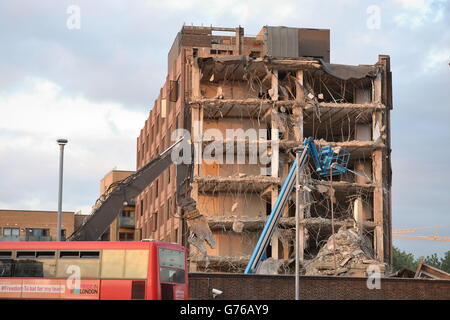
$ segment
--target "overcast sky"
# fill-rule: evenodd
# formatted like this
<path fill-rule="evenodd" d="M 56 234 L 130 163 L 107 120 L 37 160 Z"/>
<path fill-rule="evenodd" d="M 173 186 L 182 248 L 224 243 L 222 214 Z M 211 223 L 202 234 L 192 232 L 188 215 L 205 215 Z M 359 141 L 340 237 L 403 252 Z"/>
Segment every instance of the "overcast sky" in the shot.
<path fill-rule="evenodd" d="M 356 64 L 374 64 L 379 54 L 390 54 L 393 75 L 394 108 L 392 112 L 393 210 L 393 228 L 400 228 L 450 224 L 450 3 L 444 0 L 326 1 L 256 1 L 230 0 L 100 1 L 0 0 L 0 209 L 57 210 L 57 203 L 59 150 L 55 141 L 59 137 L 69 138 L 65 156 L 64 210 L 90 212 L 90 207 L 99 195 L 99 180 L 112 169 L 134 170 L 136 138 L 166 76 L 168 51 L 182 24 L 207 25 L 230 27 L 243 26 L 247 35 L 256 35 L 263 25 L 321 28 L 331 28 L 331 61 L 335 63 Z M 450 243 L 412 240 L 395 240 L 394 245 L 418 255 L 441 254 L 450 249 Z M 73 11 L 67 9 L 74 4 L 80 9 L 80 29 L 69 29 L 66 24 L 73 26 Z M 450 236 L 450 227 L 440 230 L 440 235 Z M 434 234 L 434 230 L 425 230 L 422 234 Z"/>

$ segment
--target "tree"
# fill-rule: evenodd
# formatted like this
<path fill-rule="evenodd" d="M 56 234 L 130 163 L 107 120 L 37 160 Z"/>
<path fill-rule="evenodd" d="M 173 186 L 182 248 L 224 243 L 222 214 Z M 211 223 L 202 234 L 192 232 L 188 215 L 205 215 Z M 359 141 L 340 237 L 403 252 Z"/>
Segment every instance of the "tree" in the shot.
<path fill-rule="evenodd" d="M 396 271 L 404 267 L 416 271 L 418 264 L 418 260 L 410 253 L 405 252 L 400 250 L 393 246 L 393 266 Z M 440 260 L 436 253 L 431 254 L 433 255 L 428 256 L 424 259 L 424 263 L 428 265 L 432 266 L 448 273 L 450 273 L 450 251 L 447 251 Z"/>
<path fill-rule="evenodd" d="M 441 270 L 446 271 L 444 272 L 450 273 L 450 250 L 444 254 L 443 258 L 441 258 Z"/>
<path fill-rule="evenodd" d="M 428 265 L 429 265 L 438 269 L 442 269 L 441 264 L 441 262 L 436 253 L 434 253 L 430 256 L 428 256 L 424 259 L 424 263 Z"/>
<path fill-rule="evenodd" d="M 396 271 L 404 267 L 405 267 L 414 271 L 417 269 L 418 262 L 417 261 L 411 253 L 408 253 L 396 248 L 397 247 L 393 247 L 393 266 Z"/>

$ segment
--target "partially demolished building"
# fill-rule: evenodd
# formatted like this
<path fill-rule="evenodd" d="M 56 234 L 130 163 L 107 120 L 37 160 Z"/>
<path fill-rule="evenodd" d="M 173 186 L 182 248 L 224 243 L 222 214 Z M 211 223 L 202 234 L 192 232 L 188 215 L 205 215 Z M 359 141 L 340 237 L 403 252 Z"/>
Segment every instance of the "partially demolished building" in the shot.
<path fill-rule="evenodd" d="M 137 170 L 168 147 L 176 136 L 171 134 L 178 128 L 188 129 L 194 148 L 195 162 L 189 166 L 193 176 L 186 189 L 195 200 L 198 210 L 205 217 L 216 243 L 215 248 L 207 248 L 207 256 L 191 245 L 189 258 L 191 271 L 210 271 L 241 272 L 246 264 L 267 218 L 276 201 L 282 183 L 294 158 L 291 150 L 299 146 L 306 137 L 313 137 L 318 145 L 330 145 L 347 149 L 351 154 L 348 173 L 322 181 L 311 169 L 303 175 L 300 237 L 301 255 L 306 274 L 336 274 L 361 275 L 363 263 L 391 263 L 391 211 L 390 112 L 392 105 L 390 56 L 380 55 L 376 64 L 355 66 L 331 64 L 329 30 L 264 26 L 257 36 L 245 36 L 243 28 L 226 28 L 182 26 L 168 55 L 168 73 L 166 81 L 137 140 Z M 189 231 L 179 205 L 175 175 L 177 170 L 175 163 L 136 199 L 137 228 L 143 237 L 188 244 Z M 294 255 L 295 199 L 292 195 L 267 253 L 280 272 L 287 271 Z"/>

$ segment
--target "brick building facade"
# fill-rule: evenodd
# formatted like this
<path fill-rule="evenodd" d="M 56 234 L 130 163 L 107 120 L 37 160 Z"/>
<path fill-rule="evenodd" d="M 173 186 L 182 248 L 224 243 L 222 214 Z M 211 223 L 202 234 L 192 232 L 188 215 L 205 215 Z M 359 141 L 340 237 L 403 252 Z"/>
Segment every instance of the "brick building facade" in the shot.
<path fill-rule="evenodd" d="M 1 241 L 49 241 L 56 240 L 57 226 L 57 211 L 51 211 L 17 210 L 0 210 L 0 237 Z M 72 234 L 74 230 L 74 212 L 62 212 L 61 228 L 62 230 L 62 239 Z"/>

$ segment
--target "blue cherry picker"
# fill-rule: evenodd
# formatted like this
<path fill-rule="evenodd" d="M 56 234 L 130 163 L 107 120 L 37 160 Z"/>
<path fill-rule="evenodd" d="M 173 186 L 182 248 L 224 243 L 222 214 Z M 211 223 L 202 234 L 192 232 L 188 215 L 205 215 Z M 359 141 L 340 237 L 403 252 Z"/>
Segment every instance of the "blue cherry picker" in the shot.
<path fill-rule="evenodd" d="M 333 148 L 329 145 L 317 148 L 312 137 L 305 139 L 302 146 L 294 151 L 298 153 L 298 161 L 294 161 L 290 168 L 288 175 L 284 182 L 279 195 L 273 208 L 267 220 L 263 230 L 250 258 L 249 262 L 245 270 L 245 274 L 252 274 L 257 272 L 261 262 L 266 259 L 266 251 L 280 218 L 284 208 L 294 187 L 297 175 L 300 175 L 304 170 L 311 156 L 313 162 L 315 171 L 321 177 L 326 177 L 343 174 L 347 171 L 347 167 L 350 156 L 349 152 L 342 148 Z"/>

